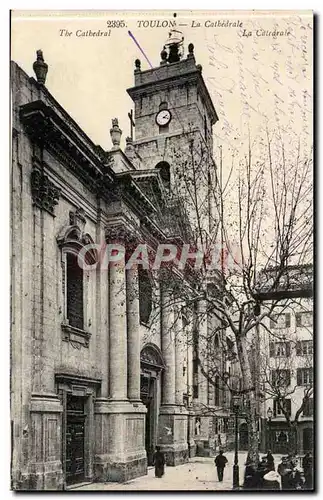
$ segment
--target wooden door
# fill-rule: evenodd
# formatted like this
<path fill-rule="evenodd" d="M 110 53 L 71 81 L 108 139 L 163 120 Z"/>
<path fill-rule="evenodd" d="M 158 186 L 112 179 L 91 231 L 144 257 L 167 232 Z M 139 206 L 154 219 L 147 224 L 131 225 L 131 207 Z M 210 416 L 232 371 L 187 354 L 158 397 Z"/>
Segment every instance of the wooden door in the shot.
<path fill-rule="evenodd" d="M 66 483 L 68 485 L 80 482 L 84 480 L 84 429 L 85 423 L 84 406 L 84 402 L 83 398 L 78 398 L 74 396 L 69 396 L 67 403 L 66 439 Z"/>

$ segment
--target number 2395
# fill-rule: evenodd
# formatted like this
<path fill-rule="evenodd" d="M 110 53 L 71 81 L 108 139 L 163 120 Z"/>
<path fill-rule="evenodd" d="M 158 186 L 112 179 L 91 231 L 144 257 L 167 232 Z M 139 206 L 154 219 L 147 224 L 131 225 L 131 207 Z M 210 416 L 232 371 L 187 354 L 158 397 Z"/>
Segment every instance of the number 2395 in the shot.
<path fill-rule="evenodd" d="M 121 28 L 126 27 L 126 24 L 124 20 L 108 20 L 107 23 L 107 28 Z"/>

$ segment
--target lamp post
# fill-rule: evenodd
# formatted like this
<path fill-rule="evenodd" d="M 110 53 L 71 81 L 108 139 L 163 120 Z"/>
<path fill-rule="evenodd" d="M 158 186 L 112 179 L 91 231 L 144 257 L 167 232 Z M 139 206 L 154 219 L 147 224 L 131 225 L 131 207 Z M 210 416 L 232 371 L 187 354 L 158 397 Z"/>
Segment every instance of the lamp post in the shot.
<path fill-rule="evenodd" d="M 236 395 L 233 395 L 232 400 L 233 405 L 233 409 L 235 416 L 235 452 L 234 456 L 233 475 L 233 489 L 235 489 L 239 488 L 239 473 L 238 452 L 238 420 L 240 404 L 240 396 Z"/>
<path fill-rule="evenodd" d="M 271 448 L 271 437 L 270 433 L 271 425 L 271 421 L 273 414 L 273 412 L 271 408 L 269 407 L 267 411 L 267 424 L 268 428 L 267 433 L 268 437 L 267 438 L 267 452 L 269 448 L 270 450 Z"/>
<path fill-rule="evenodd" d="M 227 371 L 223 375 L 223 379 L 229 388 L 231 395 L 231 404 L 235 419 L 235 451 L 234 455 L 233 476 L 233 489 L 238 489 L 240 485 L 239 484 L 239 471 L 238 450 L 239 441 L 238 424 L 238 420 L 241 403 L 241 394 L 239 390 L 231 388 L 228 383 L 229 379 L 233 380 L 235 376 L 230 375 Z"/>

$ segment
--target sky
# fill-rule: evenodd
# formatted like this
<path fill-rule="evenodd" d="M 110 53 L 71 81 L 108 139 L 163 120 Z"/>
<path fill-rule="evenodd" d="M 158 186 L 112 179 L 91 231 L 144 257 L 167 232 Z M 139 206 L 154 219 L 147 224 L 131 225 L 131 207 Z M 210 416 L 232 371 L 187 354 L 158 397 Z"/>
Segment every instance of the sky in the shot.
<path fill-rule="evenodd" d="M 130 132 L 128 114 L 133 104 L 125 90 L 134 84 L 133 72 L 135 58 L 141 59 L 141 70 L 149 69 L 148 63 L 128 33 L 129 29 L 154 67 L 160 64 L 160 53 L 168 36 L 169 27 L 146 27 L 146 21 L 175 21 L 184 36 L 184 52 L 186 57 L 188 43 L 194 43 L 196 63 L 202 65 L 204 78 L 220 120 L 214 127 L 215 159 L 219 157 L 219 146 L 222 146 L 224 162 L 228 165 L 233 154 L 239 161 L 247 150 L 250 141 L 257 155 L 261 158 L 266 128 L 272 133 L 281 130 L 291 151 L 295 151 L 295 145 L 300 138 L 305 152 L 312 144 L 312 13 L 308 11 L 253 12 L 243 11 L 178 11 L 175 18 L 173 11 L 116 12 L 112 11 L 34 11 L 12 11 L 11 56 L 29 75 L 34 75 L 32 68 L 37 49 L 42 49 L 49 68 L 46 87 L 95 143 L 107 150 L 112 146 L 109 132 L 112 118 L 117 117 L 123 130 L 122 145 Z M 76 36 L 76 32 L 97 31 L 108 31 L 112 25 L 110 37 Z M 71 32 L 70 36 L 61 35 L 62 29 Z"/>

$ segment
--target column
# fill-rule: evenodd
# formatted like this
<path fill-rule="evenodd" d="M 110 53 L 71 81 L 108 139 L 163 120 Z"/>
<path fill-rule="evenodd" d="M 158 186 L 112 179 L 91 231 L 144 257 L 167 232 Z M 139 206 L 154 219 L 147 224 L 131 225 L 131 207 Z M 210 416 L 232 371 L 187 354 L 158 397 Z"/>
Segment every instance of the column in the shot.
<path fill-rule="evenodd" d="M 125 271 L 124 263 L 120 262 L 115 264 L 111 263 L 109 270 L 109 313 L 110 335 L 110 347 L 109 352 L 110 358 L 110 395 L 111 399 L 122 401 L 127 400 L 127 335 L 126 312 L 126 294 Z"/>
<path fill-rule="evenodd" d="M 161 291 L 161 328 L 162 350 L 163 355 L 166 367 L 164 374 L 162 394 L 162 405 L 175 405 L 175 353 L 174 330 L 174 319 L 173 300 L 171 292 L 167 290 L 164 284 L 162 284 Z"/>
<path fill-rule="evenodd" d="M 175 329 L 174 327 L 175 337 L 175 405 L 183 405 L 183 394 L 184 390 L 183 385 L 183 340 L 184 336 L 183 335 L 182 320 L 181 315 L 179 311 L 181 306 L 176 307 Z"/>
<path fill-rule="evenodd" d="M 139 313 L 138 294 L 136 290 L 137 282 L 136 272 L 125 270 L 125 260 L 120 254 L 120 260 L 109 263 L 109 400 L 100 402 L 96 406 L 97 421 L 102 423 L 97 427 L 99 436 L 97 440 L 99 452 L 95 456 L 95 469 L 96 479 L 100 481 L 113 481 L 122 482 L 147 473 L 147 462 L 144 436 L 146 407 L 139 402 L 140 392 L 140 372 Z M 126 217 L 119 215 L 110 221 L 106 227 L 106 240 L 108 244 L 124 245 L 127 257 L 129 241 L 134 228 L 128 227 Z M 111 249 L 111 257 L 119 254 L 114 252 L 119 251 Z"/>
<path fill-rule="evenodd" d="M 207 325 L 207 309 L 205 299 L 198 302 L 197 320 L 198 328 L 199 356 L 199 360 L 205 372 L 209 371 L 208 370 L 207 347 L 208 330 Z M 199 366 L 198 380 L 199 392 L 199 403 L 206 405 L 208 404 L 208 380 L 203 374 Z"/>
<path fill-rule="evenodd" d="M 127 305 L 127 344 L 128 366 L 128 398 L 133 401 L 140 401 L 140 336 L 139 297 L 138 274 L 137 267 L 127 270 L 126 270 L 126 283 Z"/>

